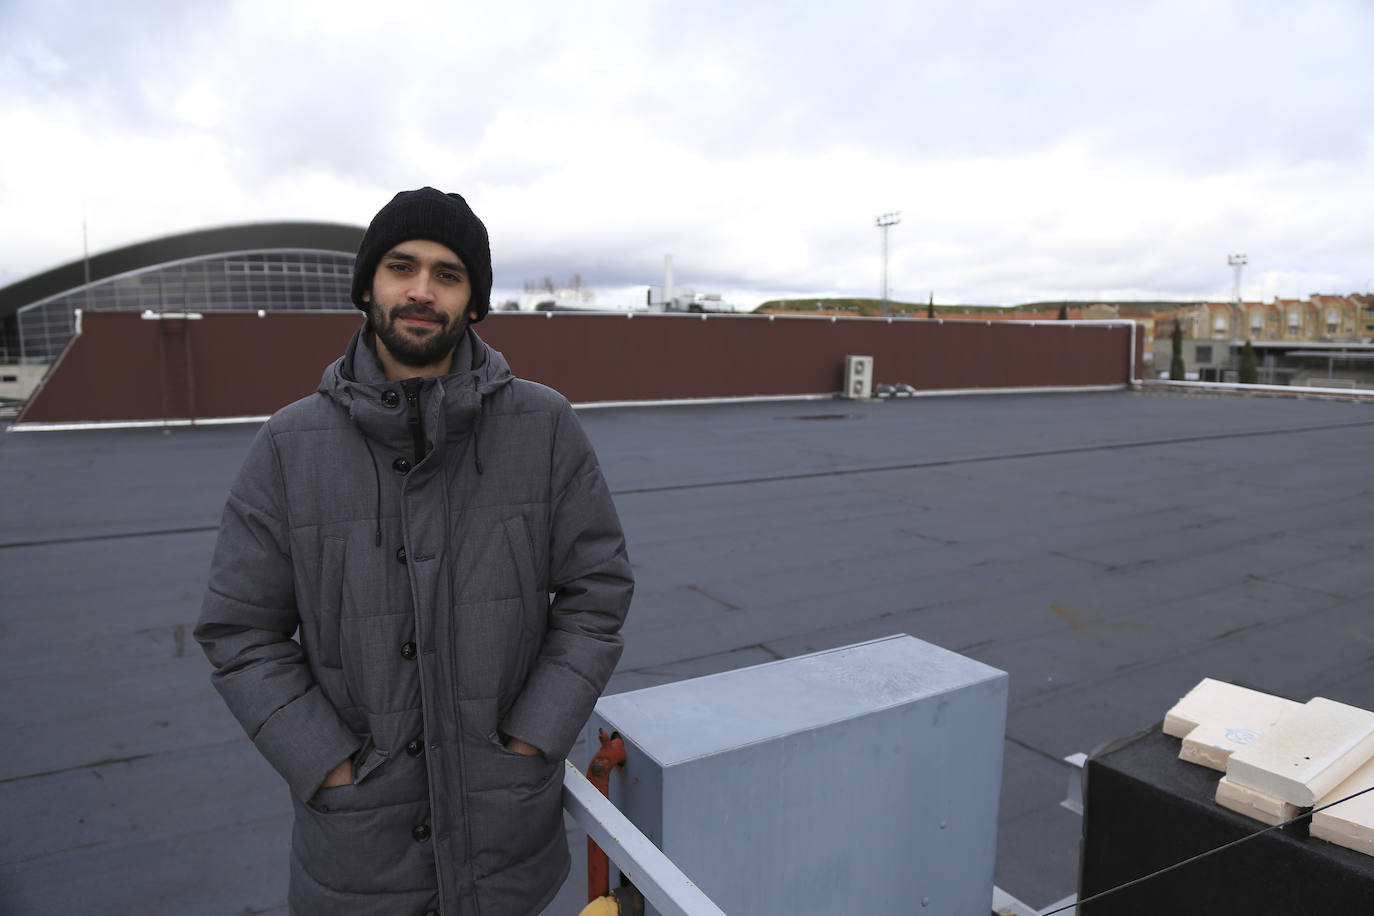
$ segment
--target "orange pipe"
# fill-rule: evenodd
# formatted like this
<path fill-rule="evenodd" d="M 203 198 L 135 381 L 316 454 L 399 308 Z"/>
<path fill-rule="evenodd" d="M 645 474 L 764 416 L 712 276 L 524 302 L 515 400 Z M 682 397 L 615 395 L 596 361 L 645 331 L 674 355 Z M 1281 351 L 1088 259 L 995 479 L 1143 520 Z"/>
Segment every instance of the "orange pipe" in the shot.
<path fill-rule="evenodd" d="M 600 748 L 593 757 L 587 771 L 587 778 L 603 795 L 609 797 L 609 788 L 611 769 L 625 764 L 626 754 L 623 742 L 619 735 L 608 736 L 604 729 L 599 729 Z M 589 903 L 609 894 L 609 857 L 588 835 L 587 842 L 588 895 Z"/>

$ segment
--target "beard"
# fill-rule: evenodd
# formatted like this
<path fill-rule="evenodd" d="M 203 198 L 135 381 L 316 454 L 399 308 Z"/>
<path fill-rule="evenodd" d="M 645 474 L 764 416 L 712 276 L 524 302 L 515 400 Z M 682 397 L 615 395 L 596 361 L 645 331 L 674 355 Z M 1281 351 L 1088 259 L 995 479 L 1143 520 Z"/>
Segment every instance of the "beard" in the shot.
<path fill-rule="evenodd" d="M 466 313 L 462 312 L 451 321 L 432 309 L 421 305 L 399 305 L 386 310 L 374 303 L 368 312 L 369 322 L 375 334 L 396 361 L 410 368 L 420 369 L 439 363 L 452 353 L 465 332 L 469 322 Z M 438 322 L 437 329 L 418 338 L 398 325 L 398 320 L 406 316 L 415 316 Z"/>

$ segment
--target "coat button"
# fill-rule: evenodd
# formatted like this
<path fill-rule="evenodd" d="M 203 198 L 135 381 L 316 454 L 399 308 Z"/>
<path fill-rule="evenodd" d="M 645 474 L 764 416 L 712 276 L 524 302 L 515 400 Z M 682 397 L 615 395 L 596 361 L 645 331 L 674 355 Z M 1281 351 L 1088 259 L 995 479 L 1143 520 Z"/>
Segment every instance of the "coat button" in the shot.
<path fill-rule="evenodd" d="M 402 457 L 396 459 L 393 463 L 393 467 L 396 472 L 403 474 L 407 473 L 411 467 L 410 463 L 406 458 Z"/>
<path fill-rule="evenodd" d="M 412 838 L 417 842 L 424 842 L 428 840 L 430 836 L 430 827 L 426 824 L 415 825 L 412 831 Z"/>
<path fill-rule="evenodd" d="M 405 747 L 406 752 L 413 758 L 421 756 L 424 750 L 423 741 L 419 738 L 411 740 Z"/>
<path fill-rule="evenodd" d="M 440 916 L 439 911 L 431 909 L 424 911 L 424 916 Z"/>
<path fill-rule="evenodd" d="M 405 549 L 402 545 L 396 552 L 396 557 L 399 562 L 403 564 L 407 563 L 407 558 Z"/>
<path fill-rule="evenodd" d="M 417 645 L 413 642 L 406 642 L 401 646 L 400 651 L 401 657 L 408 660 L 415 658 L 417 653 Z"/>
<path fill-rule="evenodd" d="M 381 400 L 383 405 L 389 408 L 395 408 L 399 403 L 399 396 L 395 390 L 388 390 L 383 393 Z"/>

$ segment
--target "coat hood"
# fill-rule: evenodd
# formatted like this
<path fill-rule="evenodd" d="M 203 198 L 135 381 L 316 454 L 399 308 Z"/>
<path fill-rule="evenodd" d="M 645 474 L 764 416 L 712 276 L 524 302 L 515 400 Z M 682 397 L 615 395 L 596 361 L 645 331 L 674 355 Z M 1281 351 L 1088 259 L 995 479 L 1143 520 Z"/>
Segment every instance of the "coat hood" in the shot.
<path fill-rule="evenodd" d="M 406 381 L 388 381 L 376 355 L 375 334 L 365 323 L 354 334 L 344 354 L 325 369 L 318 391 L 344 408 L 368 440 L 399 452 L 411 452 L 411 433 L 407 423 Z M 420 404 L 429 453 L 465 439 L 478 428 L 483 400 L 512 380 L 509 365 L 501 353 L 484 343 L 470 327 L 456 348 L 451 372 L 443 377 L 418 379 Z"/>

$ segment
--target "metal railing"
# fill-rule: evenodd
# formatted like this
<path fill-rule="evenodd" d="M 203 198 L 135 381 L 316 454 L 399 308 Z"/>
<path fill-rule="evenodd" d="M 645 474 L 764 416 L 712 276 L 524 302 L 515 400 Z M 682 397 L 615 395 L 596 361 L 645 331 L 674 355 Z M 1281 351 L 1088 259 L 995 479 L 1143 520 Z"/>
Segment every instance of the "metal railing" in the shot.
<path fill-rule="evenodd" d="M 600 847 L 662 916 L 725 916 L 722 910 L 669 859 L 570 762 L 564 761 L 563 807 Z"/>
<path fill-rule="evenodd" d="M 1374 401 L 1374 389 L 1323 387 L 1308 385 L 1284 385 L 1244 384 L 1236 382 L 1210 382 L 1163 379 L 1145 379 L 1140 386 L 1144 390 L 1172 390 L 1183 392 L 1260 396 L 1317 400 Z"/>

